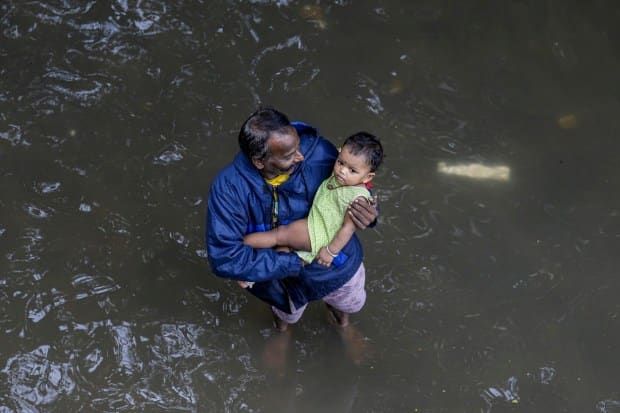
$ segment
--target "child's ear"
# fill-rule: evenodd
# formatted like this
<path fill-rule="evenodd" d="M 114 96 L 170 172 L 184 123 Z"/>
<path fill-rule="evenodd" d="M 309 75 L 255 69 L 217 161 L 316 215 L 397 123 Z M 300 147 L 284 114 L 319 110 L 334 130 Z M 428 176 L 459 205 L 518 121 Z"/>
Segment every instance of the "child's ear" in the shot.
<path fill-rule="evenodd" d="M 364 180 L 362 182 L 365 184 L 369 182 L 374 178 L 375 174 L 374 172 L 369 172 L 366 176 Z"/>

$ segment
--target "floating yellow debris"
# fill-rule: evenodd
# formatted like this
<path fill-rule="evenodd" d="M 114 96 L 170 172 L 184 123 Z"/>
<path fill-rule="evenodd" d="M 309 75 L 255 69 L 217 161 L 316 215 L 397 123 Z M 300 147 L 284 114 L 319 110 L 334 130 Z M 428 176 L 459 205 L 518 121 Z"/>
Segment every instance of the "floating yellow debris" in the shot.
<path fill-rule="evenodd" d="M 573 114 L 569 114 L 560 117 L 557 122 L 559 127 L 563 129 L 572 129 L 576 127 L 577 125 L 577 117 Z"/>
<path fill-rule="evenodd" d="M 306 19 L 320 19 L 324 18 L 323 11 L 321 7 L 317 5 L 304 5 L 301 9 L 300 13 L 301 17 L 305 18 Z"/>
<path fill-rule="evenodd" d="M 510 168 L 506 166 L 486 166 L 478 163 L 462 164 L 448 165 L 444 162 L 438 162 L 438 171 L 441 173 L 477 179 L 490 179 L 504 181 L 510 180 Z"/>
<path fill-rule="evenodd" d="M 320 6 L 316 5 L 304 5 L 300 11 L 300 16 L 305 19 L 315 24 L 316 27 L 322 30 L 326 29 L 327 25 L 327 22 L 324 16 L 323 10 Z"/>
<path fill-rule="evenodd" d="M 399 78 L 394 78 L 390 81 L 388 91 L 389 96 L 390 95 L 395 95 L 399 94 L 403 91 L 404 87 L 404 86 L 402 82 Z"/>

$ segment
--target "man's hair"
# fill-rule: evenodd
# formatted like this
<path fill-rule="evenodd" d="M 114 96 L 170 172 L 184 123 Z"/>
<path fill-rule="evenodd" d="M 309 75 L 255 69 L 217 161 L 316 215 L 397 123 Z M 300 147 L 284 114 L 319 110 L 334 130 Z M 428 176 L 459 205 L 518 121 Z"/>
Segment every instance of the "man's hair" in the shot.
<path fill-rule="evenodd" d="M 270 133 L 275 132 L 285 133 L 288 129 L 292 128 L 290 121 L 286 115 L 270 107 L 261 107 L 251 115 L 243 124 L 240 130 L 238 138 L 239 145 L 241 150 L 250 160 L 255 159 L 265 159 L 268 154 L 268 147 L 267 143 Z"/>
<path fill-rule="evenodd" d="M 371 172 L 375 172 L 381 163 L 384 157 L 383 148 L 379 140 L 376 136 L 364 131 L 360 131 L 348 137 L 344 142 L 342 146 L 348 146 L 353 155 L 364 155 L 370 167 Z"/>

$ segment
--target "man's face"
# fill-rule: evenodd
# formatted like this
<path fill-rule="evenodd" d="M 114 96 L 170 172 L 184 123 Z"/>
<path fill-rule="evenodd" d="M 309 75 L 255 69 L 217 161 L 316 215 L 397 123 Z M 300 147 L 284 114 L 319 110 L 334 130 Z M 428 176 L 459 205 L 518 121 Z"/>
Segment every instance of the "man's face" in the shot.
<path fill-rule="evenodd" d="M 258 168 L 261 174 L 267 179 L 271 179 L 282 174 L 291 174 L 298 163 L 304 160 L 304 157 L 299 150 L 299 146 L 300 140 L 295 128 L 291 128 L 283 133 L 278 133 L 272 132 L 267 141 L 268 150 L 267 157 L 262 160 L 253 160 L 254 165 Z"/>

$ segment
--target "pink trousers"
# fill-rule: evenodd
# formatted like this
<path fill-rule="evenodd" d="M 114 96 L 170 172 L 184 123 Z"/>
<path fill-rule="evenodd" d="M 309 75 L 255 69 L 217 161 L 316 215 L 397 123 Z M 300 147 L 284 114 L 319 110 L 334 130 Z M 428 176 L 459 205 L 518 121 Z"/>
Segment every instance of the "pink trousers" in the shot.
<path fill-rule="evenodd" d="M 322 298 L 323 301 L 340 311 L 347 313 L 354 313 L 360 311 L 364 305 L 366 300 L 365 281 L 365 267 L 362 263 L 352 278 L 348 282 L 338 289 Z M 284 312 L 272 306 L 273 312 L 282 320 L 290 324 L 296 323 L 302 316 L 307 304 L 301 307 L 296 309 L 290 314 Z"/>

